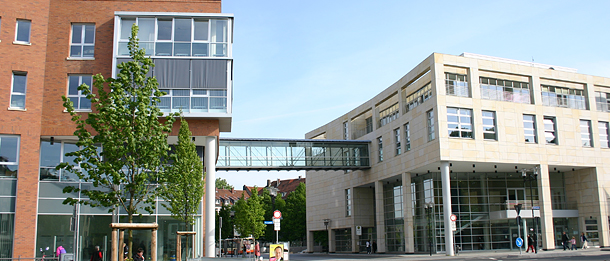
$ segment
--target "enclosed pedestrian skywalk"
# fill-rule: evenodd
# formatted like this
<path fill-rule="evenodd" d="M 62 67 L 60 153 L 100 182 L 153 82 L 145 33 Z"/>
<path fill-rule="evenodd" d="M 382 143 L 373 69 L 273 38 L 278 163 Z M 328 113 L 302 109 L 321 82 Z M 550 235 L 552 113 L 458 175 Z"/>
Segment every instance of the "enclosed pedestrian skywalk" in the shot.
<path fill-rule="evenodd" d="M 220 138 L 219 143 L 218 160 L 216 166 L 216 170 L 341 170 L 358 170 L 370 168 L 369 153 L 369 147 L 370 141 L 352 140 L 330 140 L 308 139 L 255 139 L 233 138 Z"/>

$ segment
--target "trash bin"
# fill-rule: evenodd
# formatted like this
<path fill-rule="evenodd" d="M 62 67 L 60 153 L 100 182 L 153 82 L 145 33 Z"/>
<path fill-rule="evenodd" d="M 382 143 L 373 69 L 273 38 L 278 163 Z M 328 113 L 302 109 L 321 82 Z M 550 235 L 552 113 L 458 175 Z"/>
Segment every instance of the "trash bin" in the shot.
<path fill-rule="evenodd" d="M 176 256 L 175 255 L 171 255 L 170 257 L 170 261 L 176 261 Z"/>

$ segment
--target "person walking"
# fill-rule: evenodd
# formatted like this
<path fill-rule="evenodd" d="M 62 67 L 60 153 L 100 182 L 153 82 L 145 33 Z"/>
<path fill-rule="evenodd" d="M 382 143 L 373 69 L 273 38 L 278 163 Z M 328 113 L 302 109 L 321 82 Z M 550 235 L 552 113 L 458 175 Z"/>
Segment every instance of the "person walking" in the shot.
<path fill-rule="evenodd" d="M 568 243 L 569 239 L 565 231 L 564 231 L 562 235 L 562 241 L 563 249 L 565 252 L 568 247 Z"/>
<path fill-rule="evenodd" d="M 576 240 L 574 236 L 573 235 L 570 241 L 571 246 L 571 250 L 577 250 L 576 244 Z"/>
<path fill-rule="evenodd" d="M 136 254 L 134 254 L 133 259 L 133 261 L 144 261 L 145 259 L 143 255 L 143 250 L 144 249 L 140 248 L 138 249 Z"/>
<path fill-rule="evenodd" d="M 373 241 L 372 246 L 372 253 L 376 253 L 377 251 L 377 245 L 376 241 Z"/>
<path fill-rule="evenodd" d="M 370 241 L 367 240 L 366 243 L 366 248 L 367 254 L 371 254 L 371 248 Z"/>
<path fill-rule="evenodd" d="M 256 260 L 259 260 L 261 257 L 260 246 L 259 242 L 256 242 L 254 251 L 255 253 Z"/>
<path fill-rule="evenodd" d="M 582 232 L 580 237 L 582 244 L 582 248 L 583 250 L 588 248 L 588 241 L 584 233 L 585 232 Z"/>
<path fill-rule="evenodd" d="M 526 251 L 527 254 L 531 248 L 532 253 L 535 253 L 536 252 L 534 246 L 534 240 L 532 236 L 530 235 L 527 236 L 527 241 L 528 247 Z"/>
<path fill-rule="evenodd" d="M 103 256 L 99 246 L 95 246 L 95 249 L 91 256 L 90 261 L 101 261 L 103 260 Z"/>
<path fill-rule="evenodd" d="M 58 260 L 61 260 L 61 255 L 66 253 L 66 251 L 64 247 L 62 246 L 58 246 L 60 247 L 57 247 L 56 251 L 56 255 Z"/>

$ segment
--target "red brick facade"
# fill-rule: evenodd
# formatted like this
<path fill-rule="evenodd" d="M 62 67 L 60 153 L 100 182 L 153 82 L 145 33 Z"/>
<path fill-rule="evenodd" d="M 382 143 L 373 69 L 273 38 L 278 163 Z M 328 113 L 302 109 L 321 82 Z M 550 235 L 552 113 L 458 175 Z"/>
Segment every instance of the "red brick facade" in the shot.
<path fill-rule="evenodd" d="M 86 74 L 95 74 L 100 73 L 106 77 L 111 77 L 114 24 L 114 11 L 221 13 L 221 0 L 116 0 L 112 1 L 92 0 L 34 0 L 28 1 L 0 0 L 0 111 L 0 135 L 20 135 L 19 170 L 17 180 L 13 257 L 31 258 L 35 256 L 40 142 L 41 136 L 72 136 L 75 129 L 69 115 L 64 111 L 61 96 L 67 94 L 67 75 L 73 73 Z M 95 36 L 95 60 L 68 60 L 71 23 L 94 23 L 96 27 Z M 27 72 L 26 111 L 8 110 L 10 103 L 12 75 L 14 71 Z M 194 136 L 219 136 L 219 120 L 188 120 Z M 30 45 L 14 44 L 17 18 L 31 20 L 31 28 Z M 177 135 L 178 123 L 174 127 L 173 135 Z"/>

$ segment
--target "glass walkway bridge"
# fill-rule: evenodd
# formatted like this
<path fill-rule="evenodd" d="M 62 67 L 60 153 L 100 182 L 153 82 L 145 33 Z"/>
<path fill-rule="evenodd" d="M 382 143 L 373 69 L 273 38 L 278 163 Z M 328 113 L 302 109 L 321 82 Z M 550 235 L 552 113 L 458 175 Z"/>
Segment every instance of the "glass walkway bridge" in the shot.
<path fill-rule="evenodd" d="M 231 138 L 220 138 L 219 143 L 218 159 L 215 170 L 340 170 L 358 170 L 370 168 L 369 155 L 369 147 L 370 141 L 352 140 L 329 140 L 307 139 L 253 139 Z"/>

